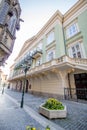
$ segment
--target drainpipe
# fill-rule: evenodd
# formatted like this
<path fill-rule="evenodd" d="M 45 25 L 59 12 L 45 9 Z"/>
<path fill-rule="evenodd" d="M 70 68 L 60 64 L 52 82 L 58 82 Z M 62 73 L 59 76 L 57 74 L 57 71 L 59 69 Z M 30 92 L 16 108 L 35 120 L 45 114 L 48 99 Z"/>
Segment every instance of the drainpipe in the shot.
<path fill-rule="evenodd" d="M 64 45 L 65 51 L 65 55 L 67 55 L 66 47 L 66 43 L 64 31 L 63 24 L 64 18 L 63 16 L 62 23 L 62 27 L 63 35 Z"/>
<path fill-rule="evenodd" d="M 70 97 L 72 100 L 72 94 L 71 89 L 70 78 L 70 74 L 68 72 L 68 81 L 70 92 Z"/>

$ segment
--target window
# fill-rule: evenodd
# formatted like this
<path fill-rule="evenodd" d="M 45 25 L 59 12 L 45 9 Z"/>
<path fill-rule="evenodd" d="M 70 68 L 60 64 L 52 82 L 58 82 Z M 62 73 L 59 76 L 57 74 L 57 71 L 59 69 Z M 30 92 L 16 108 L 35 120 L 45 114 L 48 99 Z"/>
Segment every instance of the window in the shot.
<path fill-rule="evenodd" d="M 33 50 L 32 50 L 29 52 L 31 57 L 33 54 Z"/>
<path fill-rule="evenodd" d="M 69 55 L 70 57 L 75 58 L 82 58 L 83 56 L 81 45 L 80 43 L 77 43 L 75 44 L 68 49 Z"/>
<path fill-rule="evenodd" d="M 79 32 L 78 26 L 77 23 L 75 23 L 73 24 L 66 29 L 67 38 L 69 38 L 73 36 Z"/>
<path fill-rule="evenodd" d="M 41 65 L 42 61 L 41 62 L 41 57 L 38 57 L 36 60 L 36 66 L 37 66 Z"/>
<path fill-rule="evenodd" d="M 17 19 L 17 18 L 15 11 L 12 17 L 11 17 L 8 23 L 8 28 L 12 35 L 14 35 L 15 31 L 15 27 Z"/>
<path fill-rule="evenodd" d="M 42 49 L 42 42 L 40 42 L 37 47 L 37 49 L 43 50 Z"/>
<path fill-rule="evenodd" d="M 1 8 L 0 13 L 0 23 L 3 24 L 5 20 L 9 7 L 9 4 L 6 2 L 4 2 Z"/>
<path fill-rule="evenodd" d="M 52 30 L 47 36 L 47 44 L 48 44 L 52 43 L 55 39 L 54 38 L 54 31 Z"/>
<path fill-rule="evenodd" d="M 54 59 L 54 50 L 52 50 L 48 52 L 47 55 L 47 61 L 51 61 L 50 60 Z"/>

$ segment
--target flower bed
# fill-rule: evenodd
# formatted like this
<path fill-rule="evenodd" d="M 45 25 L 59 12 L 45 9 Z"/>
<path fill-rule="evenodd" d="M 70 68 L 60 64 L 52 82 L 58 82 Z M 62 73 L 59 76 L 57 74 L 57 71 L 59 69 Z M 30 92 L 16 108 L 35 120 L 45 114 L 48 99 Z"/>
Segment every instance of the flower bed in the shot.
<path fill-rule="evenodd" d="M 65 106 L 60 102 L 56 99 L 52 98 L 49 98 L 45 103 L 40 105 L 39 109 L 39 113 L 45 116 L 50 119 L 55 118 L 64 118 L 68 115 L 67 114 L 66 106 Z"/>

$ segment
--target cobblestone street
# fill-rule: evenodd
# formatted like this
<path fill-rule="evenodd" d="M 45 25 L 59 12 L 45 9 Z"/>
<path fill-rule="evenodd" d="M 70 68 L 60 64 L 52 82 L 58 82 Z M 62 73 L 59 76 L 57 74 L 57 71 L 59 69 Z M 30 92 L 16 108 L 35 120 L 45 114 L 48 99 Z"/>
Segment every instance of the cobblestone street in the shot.
<path fill-rule="evenodd" d="M 63 103 L 66 104 L 68 113 L 66 119 L 55 119 L 49 120 L 38 113 L 38 109 L 40 104 L 44 102 L 47 99 L 43 97 L 34 96 L 30 94 L 25 94 L 24 99 L 24 107 L 25 105 L 27 109 L 22 109 L 20 108 L 20 104 L 22 93 L 18 92 L 16 92 L 9 90 L 5 90 L 5 93 L 7 94 L 1 95 L 0 93 L 0 126 L 0 130 L 25 130 L 26 125 L 31 125 L 35 126 L 41 130 L 44 130 L 46 125 L 48 124 L 51 128 L 51 130 L 83 130 L 87 130 L 87 104 L 70 101 L 67 101 L 63 100 Z M 16 103 L 14 103 L 14 100 L 18 102 Z"/>
<path fill-rule="evenodd" d="M 0 130 L 25 130 L 27 125 L 34 126 L 37 128 L 42 128 L 40 129 L 44 130 L 44 127 L 43 127 L 35 120 L 30 116 L 22 109 L 15 104 L 10 100 L 9 100 L 5 94 L 4 95 L 0 94 Z"/>

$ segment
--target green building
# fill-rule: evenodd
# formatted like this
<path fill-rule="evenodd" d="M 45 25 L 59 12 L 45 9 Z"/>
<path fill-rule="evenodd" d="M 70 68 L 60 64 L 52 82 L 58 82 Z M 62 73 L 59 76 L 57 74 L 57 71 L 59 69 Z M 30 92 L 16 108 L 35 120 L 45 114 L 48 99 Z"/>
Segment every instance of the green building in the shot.
<path fill-rule="evenodd" d="M 52 97 L 56 97 L 70 99 L 86 99 L 87 101 L 87 35 L 86 37 L 87 31 L 87 1 L 85 0 L 80 0 L 82 1 L 78 1 L 71 9 L 69 9 L 63 16 L 60 11 L 56 11 L 55 13 L 49 20 L 36 35 L 26 41 L 18 56 L 15 60 L 15 62 L 11 67 L 11 69 L 9 79 L 10 85 L 12 89 L 15 89 L 19 91 L 22 91 L 24 83 L 24 79 L 25 75 L 23 71 L 23 66 L 24 68 L 25 63 L 28 63 L 29 69 L 27 72 L 26 77 L 26 82 L 25 91 L 34 94 L 42 95 Z M 19 68 L 21 69 L 14 69 L 16 68 L 20 67 Z"/>

